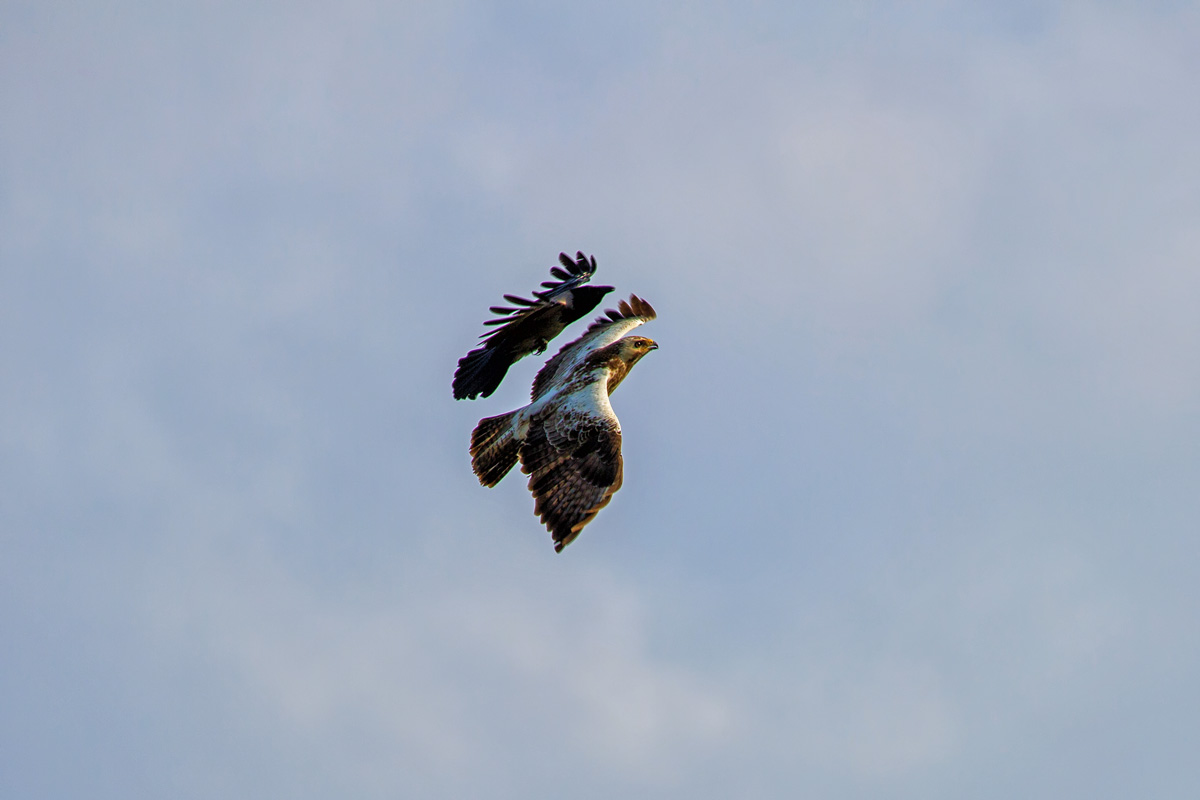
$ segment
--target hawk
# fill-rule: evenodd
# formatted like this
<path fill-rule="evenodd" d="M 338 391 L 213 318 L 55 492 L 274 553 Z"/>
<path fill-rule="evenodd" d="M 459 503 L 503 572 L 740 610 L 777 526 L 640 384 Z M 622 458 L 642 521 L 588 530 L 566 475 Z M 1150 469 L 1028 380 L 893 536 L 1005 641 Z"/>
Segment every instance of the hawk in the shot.
<path fill-rule="evenodd" d="M 535 502 L 535 512 L 553 536 L 556 553 L 572 542 L 622 485 L 621 427 L 610 403 L 610 396 L 639 360 L 659 345 L 647 337 L 625 334 L 657 316 L 650 304 L 633 294 L 629 299 L 596 320 L 580 338 L 564 346 L 535 376 L 530 404 L 513 412 L 481 420 L 473 432 L 470 450 L 473 470 L 483 486 L 494 487 L 519 460 Z"/>
<path fill-rule="evenodd" d="M 489 311 L 500 316 L 483 323 L 496 328 L 481 335 L 485 343 L 459 360 L 452 385 L 454 399 L 488 397 L 496 390 L 511 365 L 530 353 L 540 354 L 566 326 L 590 313 L 614 287 L 608 286 L 585 286 L 597 269 L 594 256 L 589 259 L 579 250 L 574 261 L 565 252 L 559 256 L 562 267 L 553 267 L 550 272 L 558 281 L 542 282 L 543 290 L 533 292 L 533 300 L 506 294 L 504 299 L 516 307 L 492 306 Z"/>

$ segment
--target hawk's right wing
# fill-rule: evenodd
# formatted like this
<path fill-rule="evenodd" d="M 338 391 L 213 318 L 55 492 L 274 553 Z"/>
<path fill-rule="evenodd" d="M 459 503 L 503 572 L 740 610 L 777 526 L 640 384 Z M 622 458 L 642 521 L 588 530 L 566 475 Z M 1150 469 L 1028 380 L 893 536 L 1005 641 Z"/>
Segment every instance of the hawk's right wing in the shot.
<path fill-rule="evenodd" d="M 535 377 L 532 389 L 532 399 L 536 401 L 549 391 L 554 385 L 570 374 L 571 370 L 592 352 L 619 340 L 632 330 L 648 321 L 656 318 L 656 312 L 648 302 L 631 294 L 628 301 L 622 300 L 616 310 L 610 309 L 592 323 L 581 337 L 566 345 L 542 367 Z"/>

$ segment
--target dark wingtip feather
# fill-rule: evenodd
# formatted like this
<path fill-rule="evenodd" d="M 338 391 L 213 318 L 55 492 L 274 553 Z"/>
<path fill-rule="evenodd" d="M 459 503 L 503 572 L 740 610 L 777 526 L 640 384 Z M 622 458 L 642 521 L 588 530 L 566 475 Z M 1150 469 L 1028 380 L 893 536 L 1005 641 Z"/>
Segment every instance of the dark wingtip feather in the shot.
<path fill-rule="evenodd" d="M 631 294 L 628 300 L 620 300 L 617 309 L 607 309 L 589 326 L 588 331 L 631 317 L 643 317 L 648 320 L 657 318 L 656 312 L 648 302 L 635 295 Z"/>
<path fill-rule="evenodd" d="M 594 255 L 589 257 L 584 255 L 583 251 L 577 251 L 575 258 L 573 259 L 565 253 L 560 253 L 559 259 L 561 263 L 571 275 L 575 276 L 590 275 L 596 271 L 597 263 Z M 553 272 L 557 268 L 551 268 Z"/>
<path fill-rule="evenodd" d="M 650 303 L 635 295 L 630 295 L 629 303 L 634 314 L 652 319 L 655 319 L 657 315 Z"/>
<path fill-rule="evenodd" d="M 575 260 L 565 253 L 560 253 L 559 258 L 562 268 L 555 266 L 551 268 L 551 274 L 558 282 L 549 281 L 541 283 L 543 290 L 534 292 L 534 296 L 542 300 L 549 298 L 570 288 L 577 287 L 588 282 L 596 270 L 596 260 L 594 256 L 588 258 L 580 250 Z"/>

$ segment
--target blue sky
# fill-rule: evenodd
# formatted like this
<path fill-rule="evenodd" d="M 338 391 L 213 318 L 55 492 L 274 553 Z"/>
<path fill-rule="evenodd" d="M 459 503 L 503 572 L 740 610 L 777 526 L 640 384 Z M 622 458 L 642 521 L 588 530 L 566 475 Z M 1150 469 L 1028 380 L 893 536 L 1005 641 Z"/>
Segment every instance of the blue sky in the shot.
<path fill-rule="evenodd" d="M 0 552 L 0 794 L 13 797 L 575 797 L 1079 798 L 1195 796 L 1200 732 L 1200 551 L 1200 148 L 1196 8 L 1174 3 L 603 3 L 10 3 L 0 13 Z M 449 378 L 500 294 L 533 290 L 562 249 L 597 254 L 600 281 L 649 298 L 660 317 L 643 330 L 661 343 L 614 396 L 625 434 L 625 487 L 570 548 L 556 556 L 519 477 L 486 491 L 471 476 L 466 446 L 476 419 L 521 406 L 539 360 L 522 361 L 492 399 L 454 403 Z"/>

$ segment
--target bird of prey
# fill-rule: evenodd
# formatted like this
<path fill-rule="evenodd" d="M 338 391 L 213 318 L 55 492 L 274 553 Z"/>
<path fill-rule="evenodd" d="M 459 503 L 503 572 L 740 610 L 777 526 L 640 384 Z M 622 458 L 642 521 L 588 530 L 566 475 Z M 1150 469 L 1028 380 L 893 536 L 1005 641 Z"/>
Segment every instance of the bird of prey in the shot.
<path fill-rule="evenodd" d="M 573 261 L 565 252 L 559 256 L 562 267 L 554 266 L 550 272 L 558 281 L 544 281 L 542 290 L 533 292 L 534 300 L 505 294 L 504 299 L 516 307 L 494 306 L 489 311 L 500 316 L 483 323 L 496 328 L 481 335 L 483 344 L 459 360 L 452 385 L 454 399 L 487 397 L 496 390 L 511 365 L 530 353 L 540 354 L 566 326 L 590 313 L 614 287 L 608 286 L 585 286 L 595 273 L 596 263 L 594 256 L 589 259 L 580 251 Z"/>
<path fill-rule="evenodd" d="M 528 486 L 535 499 L 535 512 L 552 534 L 557 553 L 570 544 L 620 487 L 622 482 L 621 427 L 610 403 L 610 396 L 640 358 L 659 346 L 650 338 L 625 334 L 657 316 L 649 303 L 633 295 L 596 320 L 580 338 L 564 346 L 537 374 L 533 386 L 531 403 L 513 412 L 481 420 L 473 432 L 470 449 L 473 470 L 483 486 L 494 487 L 520 460 L 522 472 L 530 475 Z"/>

